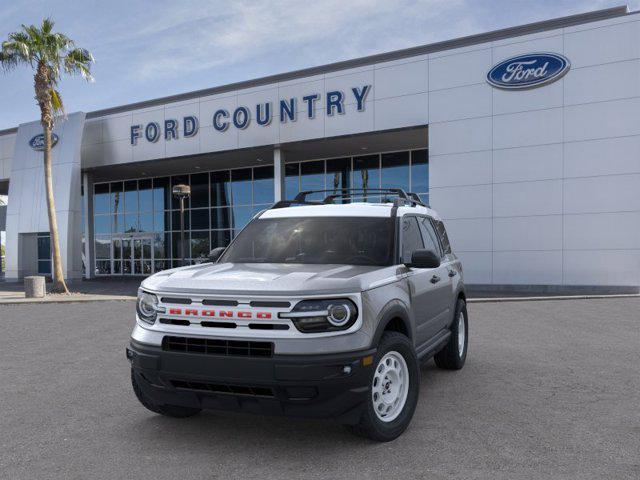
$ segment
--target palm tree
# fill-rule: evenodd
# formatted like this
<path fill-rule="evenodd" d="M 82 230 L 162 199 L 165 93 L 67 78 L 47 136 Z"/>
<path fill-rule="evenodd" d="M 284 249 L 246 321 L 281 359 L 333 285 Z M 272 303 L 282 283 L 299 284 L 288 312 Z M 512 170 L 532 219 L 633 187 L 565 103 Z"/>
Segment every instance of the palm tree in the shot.
<path fill-rule="evenodd" d="M 35 98 L 40 109 L 44 138 L 44 167 L 48 214 L 52 248 L 53 266 L 53 282 L 52 291 L 58 293 L 68 293 L 62 270 L 57 221 L 53 193 L 51 158 L 52 129 L 57 115 L 64 115 L 64 109 L 60 94 L 57 90 L 58 83 L 63 72 L 72 75 L 80 75 L 88 81 L 92 80 L 90 69 L 94 59 L 88 50 L 76 47 L 75 43 L 64 34 L 53 32 L 54 22 L 48 18 L 43 20 L 40 27 L 22 25 L 22 30 L 8 35 L 8 39 L 2 43 L 0 51 L 0 63 L 6 72 L 22 65 L 30 66 L 34 72 L 34 80 Z"/>

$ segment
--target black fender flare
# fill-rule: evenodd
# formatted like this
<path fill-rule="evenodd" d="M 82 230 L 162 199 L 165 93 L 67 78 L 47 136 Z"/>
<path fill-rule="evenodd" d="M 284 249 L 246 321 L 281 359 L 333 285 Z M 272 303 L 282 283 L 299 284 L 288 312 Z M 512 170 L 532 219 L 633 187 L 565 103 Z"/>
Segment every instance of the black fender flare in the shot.
<path fill-rule="evenodd" d="M 403 322 L 405 329 L 408 334 L 409 339 L 413 342 L 415 332 L 414 331 L 407 306 L 398 300 L 393 300 L 383 307 L 378 317 L 377 325 L 372 342 L 372 348 L 374 348 L 378 345 L 383 334 L 387 326 L 393 319 L 398 318 Z"/>

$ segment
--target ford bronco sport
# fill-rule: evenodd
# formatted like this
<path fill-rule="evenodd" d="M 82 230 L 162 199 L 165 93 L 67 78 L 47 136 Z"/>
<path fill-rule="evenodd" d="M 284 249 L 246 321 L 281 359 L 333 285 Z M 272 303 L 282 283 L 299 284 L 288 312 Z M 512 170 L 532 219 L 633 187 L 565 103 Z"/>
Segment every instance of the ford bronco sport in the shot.
<path fill-rule="evenodd" d="M 330 194 L 321 202 L 306 199 L 317 192 L 301 192 L 293 201 L 282 201 L 255 216 L 227 248 L 213 249 L 208 263 L 162 271 L 143 280 L 138 293 L 136 322 L 128 349 L 134 393 L 146 408 L 161 415 L 188 417 L 208 408 L 272 414 L 337 419 L 353 432 L 382 442 L 394 439 L 406 429 L 417 405 L 420 382 L 420 363 L 434 356 L 437 367 L 455 370 L 463 367 L 467 355 L 468 323 L 461 263 L 451 250 L 444 226 L 437 213 L 422 203 L 417 195 L 397 189 L 368 191 L 363 194 L 376 195 L 380 203 L 350 202 L 364 193 L 351 190 Z"/>

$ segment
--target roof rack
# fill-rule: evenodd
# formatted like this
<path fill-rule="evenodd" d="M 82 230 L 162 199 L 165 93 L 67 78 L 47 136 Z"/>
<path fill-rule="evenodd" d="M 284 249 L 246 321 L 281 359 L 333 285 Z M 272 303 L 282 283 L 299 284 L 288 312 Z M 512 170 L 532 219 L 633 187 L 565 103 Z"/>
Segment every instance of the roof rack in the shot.
<path fill-rule="evenodd" d="M 345 188 L 338 191 L 334 190 L 311 190 L 299 192 L 293 200 L 283 200 L 276 203 L 272 208 L 283 208 L 295 205 L 314 205 L 333 204 L 335 199 L 342 198 L 352 198 L 355 196 L 377 195 L 386 196 L 391 195 L 396 197 L 393 201 L 394 206 L 399 206 L 404 205 L 429 207 L 420 198 L 418 194 L 411 192 L 408 193 L 402 189 L 398 188 L 374 189 L 370 188 L 366 189 L 358 188 Z M 330 193 L 321 201 L 317 201 L 307 200 L 307 196 L 316 193 Z"/>

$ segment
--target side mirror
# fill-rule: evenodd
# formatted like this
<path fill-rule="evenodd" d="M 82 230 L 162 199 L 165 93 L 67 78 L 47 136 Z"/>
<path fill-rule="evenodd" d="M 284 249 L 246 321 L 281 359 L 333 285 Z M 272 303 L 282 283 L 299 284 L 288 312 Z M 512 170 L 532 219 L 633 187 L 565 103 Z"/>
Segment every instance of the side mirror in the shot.
<path fill-rule="evenodd" d="M 225 251 L 226 247 L 218 247 L 210 251 L 208 258 L 209 262 L 216 263 L 217 261 L 223 253 Z"/>
<path fill-rule="evenodd" d="M 436 253 L 431 250 L 423 249 L 418 249 L 413 252 L 411 258 L 411 262 L 408 264 L 404 264 L 408 267 L 419 268 L 435 268 L 439 267 L 441 263 L 441 259 Z"/>

